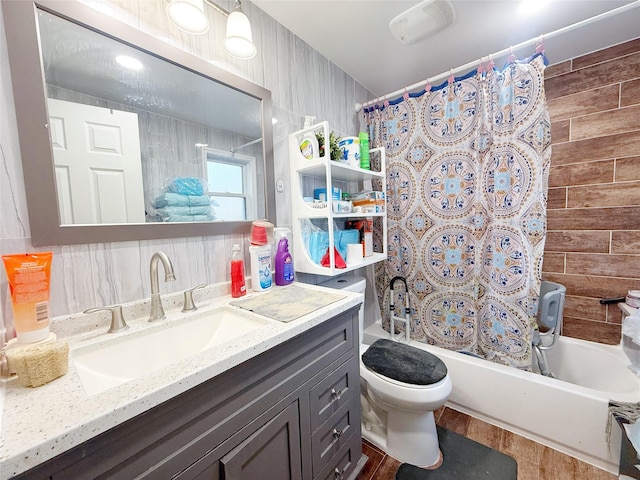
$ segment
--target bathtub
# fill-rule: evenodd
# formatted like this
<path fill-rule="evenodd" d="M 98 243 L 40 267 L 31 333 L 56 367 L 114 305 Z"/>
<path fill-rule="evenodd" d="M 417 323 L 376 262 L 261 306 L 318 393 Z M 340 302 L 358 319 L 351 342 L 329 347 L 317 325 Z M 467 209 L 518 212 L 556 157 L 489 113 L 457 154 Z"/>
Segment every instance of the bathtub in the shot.
<path fill-rule="evenodd" d="M 626 367 L 629 363 L 620 346 L 611 346 L 560 336 L 555 346 L 546 352 L 548 363 L 555 379 L 505 366 L 415 341 L 410 344 L 430 351 L 445 362 L 452 380 L 453 388 L 447 406 L 532 440 L 613 473 L 618 473 L 621 438 L 621 430 L 614 421 L 609 442 L 607 437 L 608 401 L 640 402 L 640 380 Z M 378 322 L 364 329 L 364 343 L 370 344 L 378 338 L 390 338 Z"/>

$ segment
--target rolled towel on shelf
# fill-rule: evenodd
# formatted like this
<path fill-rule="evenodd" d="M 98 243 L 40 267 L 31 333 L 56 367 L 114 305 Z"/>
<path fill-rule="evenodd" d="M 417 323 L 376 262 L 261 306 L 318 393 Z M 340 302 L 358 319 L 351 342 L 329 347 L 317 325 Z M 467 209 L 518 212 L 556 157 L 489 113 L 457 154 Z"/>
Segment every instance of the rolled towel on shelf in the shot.
<path fill-rule="evenodd" d="M 169 215 L 211 215 L 211 207 L 208 205 L 204 206 L 168 206 L 157 209 L 158 214 L 162 216 Z"/>
<path fill-rule="evenodd" d="M 169 215 L 161 217 L 164 222 L 200 222 L 213 221 L 217 218 L 212 215 Z"/>
<path fill-rule="evenodd" d="M 169 206 L 179 207 L 202 206 L 210 205 L 210 199 L 208 195 L 185 195 L 169 192 L 167 192 L 155 198 L 153 205 L 156 208 L 161 208 Z"/>
<path fill-rule="evenodd" d="M 204 194 L 204 190 L 203 186 L 201 182 L 198 178 L 192 177 L 178 177 L 173 179 L 167 187 L 168 192 L 192 196 L 200 196 Z"/>

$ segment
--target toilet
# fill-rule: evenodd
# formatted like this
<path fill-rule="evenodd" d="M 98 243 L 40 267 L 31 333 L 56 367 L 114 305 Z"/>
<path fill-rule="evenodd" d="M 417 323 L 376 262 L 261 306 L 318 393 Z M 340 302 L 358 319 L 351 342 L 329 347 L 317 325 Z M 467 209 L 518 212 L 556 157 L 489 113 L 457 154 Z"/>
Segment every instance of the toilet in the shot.
<path fill-rule="evenodd" d="M 371 345 L 363 345 L 364 317 L 364 305 L 359 312 L 360 370 L 361 385 L 362 437 L 399 461 L 422 467 L 438 466 L 441 459 L 435 421 L 433 412 L 444 405 L 451 392 L 452 385 L 444 363 L 438 358 L 422 349 L 388 339 L 378 339 Z M 365 294 L 366 279 L 359 276 L 333 278 L 320 286 Z M 422 367 L 407 371 L 406 363 Z"/>

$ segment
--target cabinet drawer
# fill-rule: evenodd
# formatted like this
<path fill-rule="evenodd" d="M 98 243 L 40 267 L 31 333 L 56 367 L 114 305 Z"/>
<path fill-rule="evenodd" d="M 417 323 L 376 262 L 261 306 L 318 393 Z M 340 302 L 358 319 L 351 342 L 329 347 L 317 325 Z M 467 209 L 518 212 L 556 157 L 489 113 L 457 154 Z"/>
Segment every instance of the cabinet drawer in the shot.
<path fill-rule="evenodd" d="M 360 400 L 359 396 L 352 395 L 347 402 L 334 413 L 312 436 L 312 459 L 314 477 L 327 463 L 350 439 L 353 436 L 360 438 L 360 408 L 359 404 Z M 358 435 L 354 435 L 357 431 Z"/>
<path fill-rule="evenodd" d="M 311 428 L 313 433 L 337 411 L 350 400 L 353 395 L 358 395 L 360 389 L 359 366 L 359 362 L 357 357 L 352 357 L 344 363 L 310 389 L 310 402 Z"/>
<path fill-rule="evenodd" d="M 314 476 L 314 480 L 347 480 L 353 474 L 362 456 L 362 443 L 359 435 L 352 435 L 318 474 Z"/>

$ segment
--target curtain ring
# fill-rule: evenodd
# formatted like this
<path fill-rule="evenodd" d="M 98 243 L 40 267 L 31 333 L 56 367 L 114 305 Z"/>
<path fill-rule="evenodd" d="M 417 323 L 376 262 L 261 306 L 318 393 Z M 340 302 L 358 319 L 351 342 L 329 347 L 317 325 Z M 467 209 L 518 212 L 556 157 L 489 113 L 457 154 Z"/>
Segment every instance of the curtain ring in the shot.
<path fill-rule="evenodd" d="M 516 57 L 513 51 L 513 47 L 511 45 L 510 48 L 510 55 L 508 58 L 507 63 L 510 64 L 515 62 L 516 58 Z"/>
<path fill-rule="evenodd" d="M 489 54 L 489 61 L 485 70 L 485 72 L 489 73 L 489 72 L 493 70 L 495 66 L 495 64 L 492 59 L 492 54 Z"/>
<path fill-rule="evenodd" d="M 455 78 L 453 73 L 453 69 L 450 70 L 450 75 L 448 79 L 448 83 L 451 84 L 455 82 Z"/>

